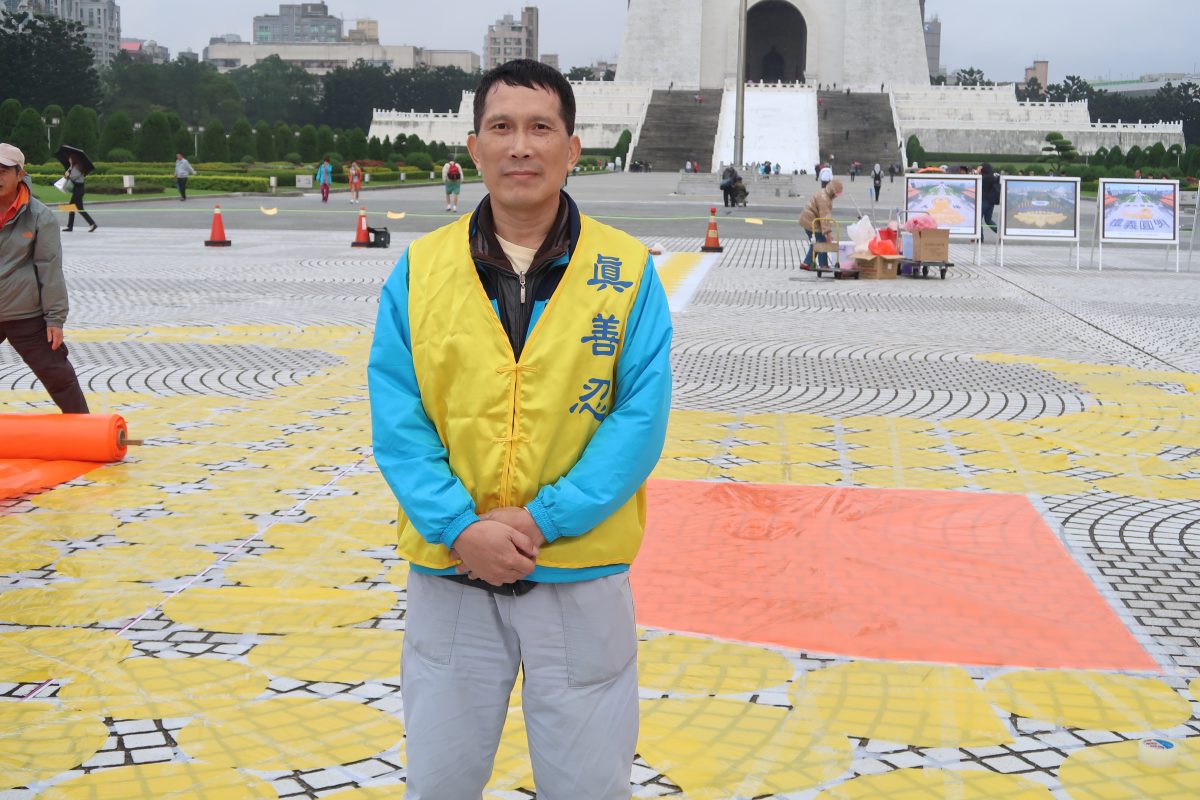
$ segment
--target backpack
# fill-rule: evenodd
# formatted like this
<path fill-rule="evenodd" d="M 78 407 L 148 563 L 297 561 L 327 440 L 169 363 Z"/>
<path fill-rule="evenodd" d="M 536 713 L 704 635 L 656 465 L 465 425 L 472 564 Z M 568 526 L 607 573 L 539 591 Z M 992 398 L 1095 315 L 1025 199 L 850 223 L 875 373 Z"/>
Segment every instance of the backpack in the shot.
<path fill-rule="evenodd" d="M 447 179 L 451 181 L 460 181 L 462 176 L 459 166 L 455 163 L 450 163 L 447 173 Z"/>

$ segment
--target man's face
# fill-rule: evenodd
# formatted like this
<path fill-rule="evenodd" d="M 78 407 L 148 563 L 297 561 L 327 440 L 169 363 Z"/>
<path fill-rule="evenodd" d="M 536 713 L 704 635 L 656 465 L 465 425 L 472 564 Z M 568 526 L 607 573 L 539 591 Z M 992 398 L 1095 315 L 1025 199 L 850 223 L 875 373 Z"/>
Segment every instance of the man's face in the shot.
<path fill-rule="evenodd" d="M 488 92 L 479 131 L 468 138 L 468 149 L 475 163 L 481 170 L 493 203 L 515 210 L 530 210 L 557 205 L 558 194 L 567 175 L 577 162 L 580 154 L 580 142 L 577 136 L 568 134 L 558 95 L 549 89 L 514 86 L 498 83 Z"/>
<path fill-rule="evenodd" d="M 11 198 L 16 192 L 24 174 L 22 169 L 17 166 L 8 166 L 0 165 L 0 197 L 7 198 Z"/>

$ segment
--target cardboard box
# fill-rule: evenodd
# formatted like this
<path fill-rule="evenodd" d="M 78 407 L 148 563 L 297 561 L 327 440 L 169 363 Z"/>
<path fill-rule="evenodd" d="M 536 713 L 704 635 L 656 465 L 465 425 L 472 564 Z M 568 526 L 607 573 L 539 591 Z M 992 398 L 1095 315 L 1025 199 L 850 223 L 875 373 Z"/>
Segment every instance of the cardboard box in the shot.
<path fill-rule="evenodd" d="M 921 230 L 916 232 L 914 237 L 913 260 L 920 261 L 949 261 L 949 231 L 941 229 Z"/>
<path fill-rule="evenodd" d="M 898 255 L 892 256 L 883 256 L 873 255 L 868 257 L 856 256 L 855 261 L 861 279 L 883 280 L 894 279 L 898 278 L 898 268 L 902 257 Z"/>

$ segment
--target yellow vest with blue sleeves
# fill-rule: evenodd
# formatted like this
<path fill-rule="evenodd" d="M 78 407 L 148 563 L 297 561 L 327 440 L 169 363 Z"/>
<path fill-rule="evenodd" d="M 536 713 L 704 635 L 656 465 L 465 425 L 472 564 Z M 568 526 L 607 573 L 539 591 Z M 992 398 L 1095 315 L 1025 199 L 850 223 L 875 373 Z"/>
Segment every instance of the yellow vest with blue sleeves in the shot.
<path fill-rule="evenodd" d="M 449 455 L 449 466 L 473 498 L 479 515 L 502 506 L 526 506 L 543 486 L 554 484 L 574 466 L 616 400 L 616 367 L 627 322 L 635 302 L 648 256 L 646 248 L 632 237 L 581 214 L 579 238 L 563 278 L 537 322 L 517 361 L 506 333 L 480 281 L 470 251 L 469 216 L 420 238 L 409 247 L 409 310 L 413 363 L 423 405 Z M 594 529 L 581 536 L 564 536 L 542 547 L 536 562 L 542 567 L 572 568 L 631 563 L 641 544 L 645 523 L 645 486 Z M 400 510 L 398 554 L 413 563 L 437 570 L 458 564 L 445 546 L 428 543 Z"/>

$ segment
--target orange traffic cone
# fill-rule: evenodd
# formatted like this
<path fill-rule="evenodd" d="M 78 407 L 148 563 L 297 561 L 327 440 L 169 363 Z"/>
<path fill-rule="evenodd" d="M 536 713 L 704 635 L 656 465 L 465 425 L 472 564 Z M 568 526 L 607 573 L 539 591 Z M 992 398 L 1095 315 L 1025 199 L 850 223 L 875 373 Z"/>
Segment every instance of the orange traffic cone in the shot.
<path fill-rule="evenodd" d="M 715 207 L 710 208 L 710 219 L 708 225 L 704 244 L 702 247 L 702 252 L 713 252 L 718 253 L 723 252 L 723 248 L 720 244 L 718 236 L 716 214 Z"/>
<path fill-rule="evenodd" d="M 214 247 L 224 247 L 231 246 L 231 241 L 227 239 L 225 234 L 220 206 L 216 205 L 214 209 L 214 214 L 210 237 L 210 239 L 205 241 L 205 246 Z"/>
<path fill-rule="evenodd" d="M 360 207 L 357 223 L 356 235 L 351 247 L 369 247 L 370 243 L 365 208 Z"/>

